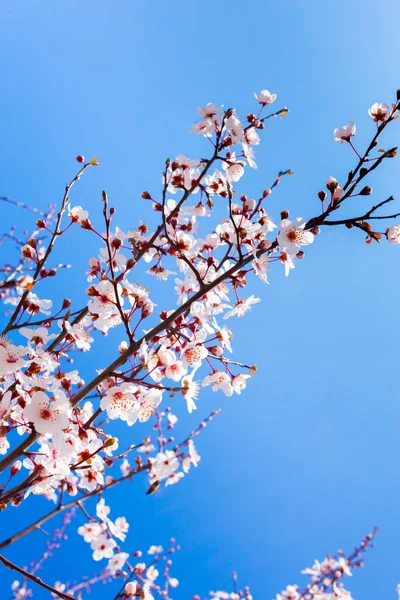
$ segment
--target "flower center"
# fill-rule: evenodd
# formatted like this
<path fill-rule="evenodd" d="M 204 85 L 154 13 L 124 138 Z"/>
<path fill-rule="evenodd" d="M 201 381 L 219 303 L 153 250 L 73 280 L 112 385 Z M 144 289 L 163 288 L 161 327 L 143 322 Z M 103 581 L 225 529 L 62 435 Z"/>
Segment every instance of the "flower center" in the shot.
<path fill-rule="evenodd" d="M 292 230 L 287 233 L 287 235 L 288 239 L 292 242 L 295 242 L 297 239 L 298 238 L 298 234 L 296 230 Z"/>
<path fill-rule="evenodd" d="M 40 411 L 40 417 L 45 420 L 49 420 L 51 417 L 51 411 L 47 408 L 45 408 Z"/>

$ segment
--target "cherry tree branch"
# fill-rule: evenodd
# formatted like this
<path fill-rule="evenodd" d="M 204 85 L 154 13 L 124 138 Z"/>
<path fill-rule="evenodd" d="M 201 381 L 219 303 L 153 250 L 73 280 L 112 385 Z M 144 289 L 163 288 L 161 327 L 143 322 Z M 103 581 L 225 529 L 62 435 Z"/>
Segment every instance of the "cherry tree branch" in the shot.
<path fill-rule="evenodd" d="M 35 583 L 41 587 L 55 595 L 64 600 L 77 600 L 70 595 L 57 590 L 53 587 L 43 581 L 42 579 L 35 575 L 30 573 L 24 569 L 12 562 L 8 559 L 1 555 L 0 556 L 0 561 L 9 569 L 14 570 L 21 574 L 25 578 Z"/>
<path fill-rule="evenodd" d="M 361 216 L 340 220 L 334 221 L 330 221 L 324 220 L 320 225 L 326 225 L 330 226 L 346 224 L 355 224 L 358 222 L 367 220 L 380 220 L 384 219 L 397 218 L 400 214 L 398 213 L 391 215 L 387 215 L 377 216 L 373 214 L 377 209 L 386 204 L 394 200 L 393 196 L 390 196 L 389 198 L 372 207 L 368 212 Z"/>
<path fill-rule="evenodd" d="M 127 474 L 116 479 L 103 486 L 67 503 L 57 507 L 42 517 L 0 543 L 0 550 L 6 547 L 20 539 L 32 531 L 41 527 L 46 522 L 53 517 L 75 506 L 76 506 L 90 498 L 101 494 L 105 491 L 114 487 L 122 482 L 127 480 L 139 473 L 149 469 L 150 465 L 146 464 L 135 467 Z"/>
<path fill-rule="evenodd" d="M 42 269 L 50 255 L 55 243 L 61 232 L 60 228 L 63 214 L 69 200 L 69 193 L 74 184 L 78 181 L 87 168 L 94 165 L 93 160 L 83 166 L 71 181 L 66 186 L 60 209 L 57 218 L 54 231 L 43 257 L 39 260 L 33 276 L 33 285 L 36 281 Z M 9 322 L 1 334 L 4 335 L 11 329 L 18 317 L 21 309 L 29 293 L 33 286 L 32 287 L 24 291 L 9 321 Z"/>

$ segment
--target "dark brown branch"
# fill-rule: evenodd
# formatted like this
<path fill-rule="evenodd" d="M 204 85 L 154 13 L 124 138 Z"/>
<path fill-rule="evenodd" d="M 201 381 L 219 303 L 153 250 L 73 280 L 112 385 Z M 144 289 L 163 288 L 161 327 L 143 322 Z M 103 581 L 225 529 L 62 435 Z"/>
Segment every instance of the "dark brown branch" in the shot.
<path fill-rule="evenodd" d="M 57 238 L 58 238 L 61 233 L 61 229 L 60 229 L 62 217 L 67 205 L 69 198 L 69 193 L 74 184 L 79 180 L 81 176 L 88 167 L 93 165 L 93 161 L 90 163 L 86 163 L 79 171 L 72 180 L 71 182 L 66 185 L 65 190 L 60 209 L 58 213 L 54 231 L 51 238 L 44 255 L 37 264 L 33 277 L 33 283 L 35 283 L 52 250 Z M 11 329 L 18 317 L 21 309 L 30 291 L 31 290 L 26 289 L 22 296 L 11 317 L 8 324 L 5 328 L 2 333 L 4 335 Z"/>
<path fill-rule="evenodd" d="M 168 186 L 167 177 L 167 170 L 163 173 L 164 179 L 164 183 L 162 195 L 162 217 L 164 232 L 167 240 L 171 248 L 176 252 L 176 256 L 186 264 L 190 269 L 193 273 L 196 279 L 199 284 L 200 288 L 204 288 L 204 283 L 199 273 L 195 267 L 190 260 L 190 259 L 185 256 L 184 251 L 181 251 L 175 242 L 171 238 L 168 232 L 168 226 L 166 217 L 165 213 L 166 203 L 166 194 Z"/>
<path fill-rule="evenodd" d="M 56 346 L 65 338 L 68 332 L 64 324 L 62 330 L 60 333 L 52 342 L 46 349 L 47 352 L 51 352 L 55 350 Z M 83 320 L 88 313 L 88 307 L 86 306 L 80 311 L 78 313 L 76 317 L 71 324 L 72 326 L 78 323 Z"/>
<path fill-rule="evenodd" d="M 122 321 L 124 325 L 129 342 L 133 343 L 134 339 L 129 325 L 129 321 L 123 310 L 119 296 L 118 289 L 118 284 L 115 278 L 115 274 L 113 264 L 113 257 L 110 245 L 110 230 L 111 216 L 107 215 L 108 203 L 108 198 L 107 194 L 104 190 L 102 193 L 102 197 L 104 205 L 103 213 L 106 227 L 106 236 L 105 240 L 109 261 L 109 265 L 111 276 L 111 281 L 114 291 L 116 305 Z"/>
<path fill-rule="evenodd" d="M 334 221 L 330 221 L 324 220 L 320 225 L 326 225 L 330 226 L 346 224 L 355 224 L 361 221 L 372 220 L 377 220 L 397 218 L 400 214 L 398 213 L 391 215 L 374 216 L 373 213 L 382 206 L 394 200 L 393 196 L 390 196 L 389 198 L 372 207 L 368 212 L 361 216 L 340 220 Z"/>
<path fill-rule="evenodd" d="M 39 528 L 43 524 L 56 515 L 77 505 L 81 502 L 85 501 L 89 498 L 94 497 L 128 479 L 129 479 L 140 472 L 150 469 L 148 464 L 136 467 L 126 475 L 123 476 L 99 488 L 65 504 L 57 507 L 42 517 L 36 520 L 36 521 L 0 543 L 0 549 L 3 549 L 26 535 L 32 531 Z"/>
<path fill-rule="evenodd" d="M 0 555 L 0 561 L 9 569 L 14 570 L 21 574 L 24 578 L 28 579 L 33 582 L 55 595 L 64 600 L 76 600 L 70 595 L 57 590 L 53 587 L 46 583 L 41 579 L 35 575 L 30 573 L 24 569 L 13 563 L 2 555 Z"/>

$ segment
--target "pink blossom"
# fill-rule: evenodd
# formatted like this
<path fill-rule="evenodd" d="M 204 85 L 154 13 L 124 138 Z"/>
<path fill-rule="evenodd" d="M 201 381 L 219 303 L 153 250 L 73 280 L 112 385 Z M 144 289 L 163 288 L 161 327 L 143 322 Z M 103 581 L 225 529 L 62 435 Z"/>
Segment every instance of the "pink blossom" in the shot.
<path fill-rule="evenodd" d="M 24 410 L 25 417 L 28 421 L 32 422 L 36 430 L 40 433 L 54 433 L 68 427 L 69 421 L 68 412 L 69 414 L 69 405 L 64 395 L 60 393 L 52 399 L 43 392 L 38 391 L 33 394 L 30 403 Z"/>

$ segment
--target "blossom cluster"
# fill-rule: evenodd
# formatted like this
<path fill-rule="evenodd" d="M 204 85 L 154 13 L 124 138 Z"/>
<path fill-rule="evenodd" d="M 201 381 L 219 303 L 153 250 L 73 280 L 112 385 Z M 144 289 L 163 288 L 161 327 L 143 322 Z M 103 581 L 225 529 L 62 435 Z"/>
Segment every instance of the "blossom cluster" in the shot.
<path fill-rule="evenodd" d="M 334 131 L 335 141 L 349 144 L 358 162 L 341 186 L 335 177 L 329 177 L 319 194 L 319 213 L 308 221 L 283 210 L 273 217 L 267 203 L 283 177 L 292 171 L 280 172 L 274 182 L 254 199 L 235 190 L 248 168 L 257 168 L 255 149 L 270 118 L 287 115 L 287 108 L 266 115 L 277 96 L 265 89 L 255 96 L 257 108 L 243 119 L 234 111 L 211 103 L 197 110 L 201 119 L 192 126 L 191 133 L 205 137 L 213 150 L 210 158 L 195 159 L 182 155 L 166 160 L 159 195 L 144 191 L 142 197 L 160 219 L 155 231 L 142 220 L 134 228 L 114 226 L 115 211 L 104 191 L 102 195 L 104 224 L 96 229 L 86 208 L 71 203 L 70 190 L 89 167 L 99 166 L 95 158 L 86 163 L 81 155 L 76 158 L 83 166 L 66 189 L 57 218 L 49 212 L 37 221 L 35 230 L 21 245 L 16 268 L 7 265 L 5 282 L 0 282 L 0 297 L 10 315 L 0 338 L 0 469 L 7 474 L 0 488 L 0 507 L 17 506 L 32 493 L 62 504 L 64 494 L 83 500 L 143 471 L 148 471 L 150 494 L 163 482 L 168 486 L 181 480 L 201 460 L 192 439 L 206 421 L 180 444 L 164 434 L 176 425 L 181 402 L 190 414 L 197 409 L 201 387 L 229 396 L 242 394 L 257 367 L 232 360 L 234 319 L 243 317 L 261 301 L 245 289 L 252 274 L 266 284 L 274 264 L 282 265 L 287 277 L 325 226 L 343 225 L 365 232 L 367 244 L 385 238 L 391 243 L 400 244 L 400 225 L 392 224 L 380 231 L 370 223 L 387 217 L 374 214 L 392 197 L 355 216 L 334 221 L 334 216 L 348 198 L 371 196 L 372 188 L 363 181 L 380 163 L 397 155 L 394 147 L 375 156 L 371 155 L 381 133 L 397 116 L 400 104 L 375 103 L 368 112 L 376 126 L 373 141 L 363 156 L 353 146 L 357 126 L 353 123 Z M 79 227 L 99 241 L 98 255 L 89 259 L 84 307 L 73 311 L 75 300 L 65 299 L 54 308 L 53 300 L 39 297 L 41 281 L 58 276 L 61 265 L 49 266 L 52 249 L 58 239 Z M 103 499 L 98 502 L 96 515 L 79 532 L 92 547 L 94 561 L 109 558 L 107 569 L 111 573 L 122 570 L 128 557 L 118 550 L 115 538 L 123 541 L 128 526 L 124 517 L 111 522 Z M 95 376 L 87 372 L 81 353 L 96 351 L 100 335 L 106 336 L 115 328 L 119 333 L 114 360 L 108 365 L 100 365 Z M 129 427 L 151 422 L 158 436 L 155 441 L 139 433 L 140 442 L 117 454 L 121 444 L 112 427 L 117 419 Z M 171 281 L 177 301 L 159 308 L 147 283 Z M 174 412 L 164 407 L 164 396 L 173 396 Z M 297 600 L 295 591 L 287 589 L 279 598 Z M 139 271 L 146 285 L 135 281 Z M 135 452 L 134 462 L 129 462 L 128 453 Z M 114 465 L 118 465 L 122 474 L 118 479 Z M 51 236 L 47 246 L 41 234 Z M 23 440 L 11 448 L 18 435 Z"/>
<path fill-rule="evenodd" d="M 378 529 L 374 529 L 373 533 L 366 535 L 360 543 L 349 556 L 345 556 L 343 552 L 339 551 L 336 555 L 331 555 L 327 557 L 321 562 L 316 560 L 311 568 L 305 569 L 301 572 L 309 577 L 309 582 L 306 588 L 302 589 L 297 585 L 289 585 L 280 593 L 276 595 L 276 600 L 353 600 L 351 593 L 345 589 L 342 581 L 344 577 L 349 577 L 353 575 L 352 571 L 356 568 L 362 567 L 364 559 L 363 554 L 368 550 L 373 547 L 373 542 Z"/>

